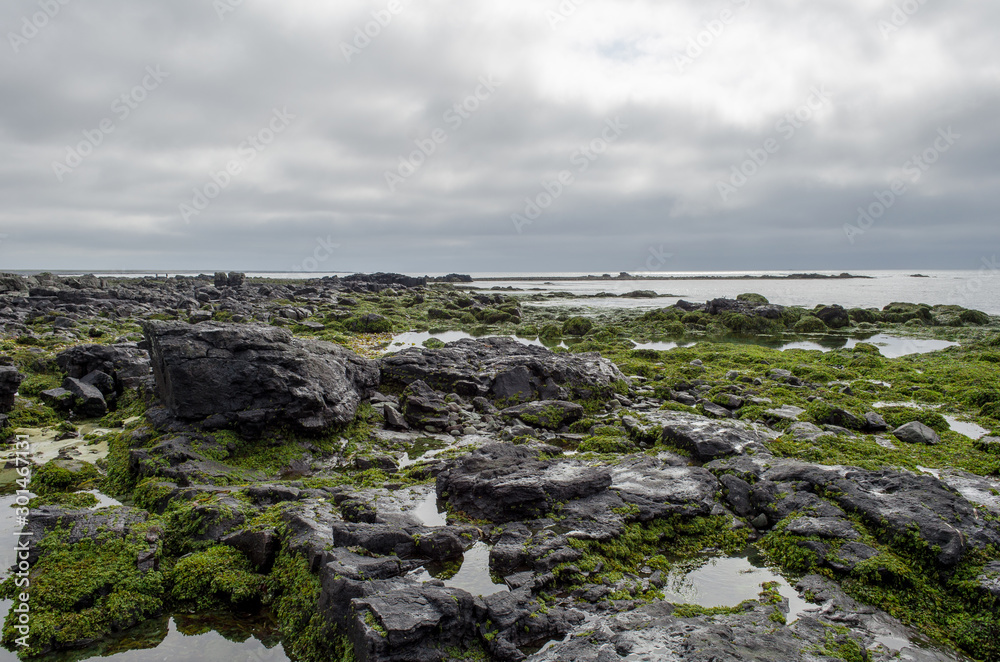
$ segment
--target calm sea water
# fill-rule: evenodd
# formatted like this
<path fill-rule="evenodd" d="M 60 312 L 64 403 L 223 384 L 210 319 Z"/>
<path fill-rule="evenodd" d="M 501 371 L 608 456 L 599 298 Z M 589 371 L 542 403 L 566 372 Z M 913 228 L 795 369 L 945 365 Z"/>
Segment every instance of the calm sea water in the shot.
<path fill-rule="evenodd" d="M 985 260 L 981 269 L 961 271 L 851 271 L 855 275 L 871 276 L 867 279 L 767 280 L 746 279 L 730 280 L 722 279 L 745 276 L 785 276 L 791 271 L 712 272 L 661 272 L 636 274 L 651 280 L 580 280 L 570 281 L 522 280 L 526 278 L 567 278 L 603 274 L 567 273 L 472 273 L 473 278 L 498 278 L 503 280 L 474 282 L 475 287 L 511 287 L 539 292 L 565 291 L 581 295 L 593 295 L 601 293 L 622 294 L 638 289 L 654 291 L 662 296 L 656 299 L 597 299 L 587 302 L 591 306 L 652 308 L 670 305 L 682 298 L 699 302 L 718 297 L 733 297 L 744 292 L 757 292 L 777 304 L 811 306 L 822 303 L 842 305 L 846 307 L 883 307 L 893 302 L 960 305 L 1000 316 L 1000 271 L 991 268 Z M 247 276 L 281 279 L 319 278 L 327 276 L 344 276 L 347 272 L 304 273 L 282 272 L 247 272 Z M 101 276 L 141 277 L 155 274 L 151 272 L 108 273 L 95 274 Z M 208 272 L 170 272 L 166 275 L 194 275 Z M 838 272 L 816 272 L 835 276 Z M 445 273 L 431 273 L 427 276 L 441 276 Z M 928 277 L 915 279 L 917 273 Z M 63 275 L 81 275 L 67 272 Z"/>

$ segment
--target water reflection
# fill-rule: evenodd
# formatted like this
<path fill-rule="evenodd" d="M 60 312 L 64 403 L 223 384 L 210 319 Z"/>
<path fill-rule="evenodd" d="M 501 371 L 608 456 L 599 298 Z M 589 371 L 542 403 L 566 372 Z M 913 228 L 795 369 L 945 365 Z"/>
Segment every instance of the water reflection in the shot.
<path fill-rule="evenodd" d="M 499 578 L 494 579 L 489 568 L 490 547 L 480 541 L 467 551 L 461 561 L 449 563 L 433 563 L 415 572 L 410 576 L 419 581 L 427 581 L 433 578 L 442 580 L 447 587 L 465 590 L 473 595 L 486 596 L 501 592 L 509 592 L 507 585 Z"/>
<path fill-rule="evenodd" d="M 885 358 L 897 358 L 908 355 L 929 353 L 960 345 L 956 342 L 933 339 L 921 339 L 888 335 L 883 333 L 865 334 L 850 335 L 822 334 L 806 336 L 730 336 L 708 338 L 703 341 L 759 346 L 783 351 L 797 349 L 827 352 L 838 349 L 852 349 L 860 343 L 874 344 Z M 419 332 L 409 332 L 395 336 L 385 352 L 393 353 L 412 347 L 422 347 L 427 340 L 436 339 L 446 344 L 458 340 L 476 337 L 468 333 L 459 331 L 448 331 L 439 333 Z M 634 348 L 662 351 L 667 351 L 680 347 L 693 347 L 703 340 L 660 339 L 644 342 L 634 342 Z M 524 345 L 543 346 L 552 349 L 556 347 L 568 347 L 585 339 L 561 339 L 555 342 L 534 338 L 495 335 L 483 337 L 511 337 Z"/>
<path fill-rule="evenodd" d="M 264 614 L 207 614 L 197 616 L 177 615 L 152 619 L 115 637 L 110 638 L 91 648 L 34 658 L 37 662 L 76 662 L 98 658 L 108 662 L 164 662 L 168 660 L 183 660 L 187 662 L 289 662 L 279 641 L 272 620 Z"/>
<path fill-rule="evenodd" d="M 765 566 L 755 549 L 750 548 L 744 556 L 711 558 L 700 561 L 693 570 L 689 564 L 683 564 L 673 569 L 666 578 L 663 590 L 666 600 L 677 603 L 694 604 L 706 607 L 734 607 L 747 600 L 757 600 L 762 589 L 761 584 L 768 582 L 776 582 L 778 592 L 789 601 L 788 623 L 797 620 L 802 613 L 816 606 L 804 601 L 785 578 Z"/>

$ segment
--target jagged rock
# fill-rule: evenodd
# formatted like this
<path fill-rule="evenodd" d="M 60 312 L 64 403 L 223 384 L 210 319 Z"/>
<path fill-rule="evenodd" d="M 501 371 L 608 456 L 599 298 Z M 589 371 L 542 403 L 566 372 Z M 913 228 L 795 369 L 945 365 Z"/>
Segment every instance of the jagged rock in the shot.
<path fill-rule="evenodd" d="M 867 432 L 885 432 L 889 427 L 884 418 L 879 414 L 875 412 L 867 412 L 864 416 L 864 425 L 863 430 Z"/>
<path fill-rule="evenodd" d="M 420 379 L 408 384 L 401 397 L 401 403 L 402 413 L 405 421 L 416 428 L 423 429 L 429 426 L 438 430 L 446 428 L 449 423 L 449 408 L 443 393 L 437 392 Z"/>
<path fill-rule="evenodd" d="M 843 572 L 850 572 L 860 563 L 875 557 L 879 554 L 878 550 L 862 543 L 851 542 L 843 545 L 834 553 L 827 555 L 824 560 L 825 564 L 838 571 Z"/>
<path fill-rule="evenodd" d="M 585 409 L 579 404 L 564 401 L 544 400 L 510 407 L 501 411 L 500 415 L 508 419 L 518 418 L 529 425 L 554 430 L 583 418 Z"/>
<path fill-rule="evenodd" d="M 331 504 L 314 500 L 304 500 L 282 510 L 280 517 L 287 533 L 286 546 L 289 552 L 303 557 L 312 572 L 318 571 L 330 558 L 330 551 L 334 546 L 332 526 L 343 523 L 339 514 L 335 513 Z"/>
<path fill-rule="evenodd" d="M 455 508 L 475 517 L 485 518 L 499 523 L 536 517 L 551 511 L 556 503 L 562 503 L 602 492 L 612 485 L 611 472 L 605 468 L 593 467 L 579 461 L 562 459 L 539 461 L 537 450 L 527 446 L 492 444 L 484 447 L 457 461 L 437 477 L 437 492 L 440 498 L 445 499 Z"/>
<path fill-rule="evenodd" d="M 268 507 L 282 503 L 293 501 L 297 501 L 303 498 L 303 491 L 296 487 L 285 485 L 268 485 L 254 485 L 246 488 L 242 491 L 250 500 L 256 506 Z"/>
<path fill-rule="evenodd" d="M 80 380 L 68 376 L 63 382 L 63 388 L 74 396 L 72 407 L 77 415 L 88 418 L 95 418 L 104 416 L 108 410 L 107 404 L 101 391 L 97 388 Z"/>
<path fill-rule="evenodd" d="M 812 536 L 831 539 L 844 539 L 853 540 L 861 536 L 849 521 L 840 518 L 822 517 L 799 517 L 788 522 L 785 528 L 786 533 L 807 537 Z"/>
<path fill-rule="evenodd" d="M 976 581 L 981 589 L 995 598 L 1000 599 L 1000 561 L 995 561 L 986 565 Z"/>
<path fill-rule="evenodd" d="M 818 517 L 843 517 L 844 512 L 856 514 L 872 526 L 884 528 L 891 535 L 917 535 L 929 548 L 936 549 L 937 562 L 944 567 L 954 567 L 970 549 L 983 549 L 991 545 L 1000 546 L 1000 523 L 976 515 L 976 505 L 935 477 L 887 469 L 875 471 L 851 468 L 818 466 L 794 460 L 776 458 L 766 453 L 722 459 L 705 466 L 717 475 L 731 473 L 753 484 L 751 498 L 756 509 L 766 513 L 772 525 L 793 512 Z"/>
<path fill-rule="evenodd" d="M 149 383 L 152 372 L 148 353 L 135 345 L 80 345 L 69 348 L 59 353 L 56 358 L 58 366 L 71 378 L 81 379 L 96 371 L 102 372 L 113 377 L 116 393 L 120 395 L 126 389 L 137 389 Z"/>
<path fill-rule="evenodd" d="M 326 564 L 326 572 L 330 572 L 351 580 L 360 581 L 382 580 L 401 576 L 418 567 L 419 563 L 404 561 L 394 555 L 375 557 L 357 554 L 346 549 L 338 548 L 330 551 L 330 560 Z"/>
<path fill-rule="evenodd" d="M 570 635 L 528 658 L 526 662 L 617 662 L 646 660 L 660 662 L 810 662 L 835 659 L 817 652 L 838 649 L 855 653 L 859 659 L 876 662 L 904 659 L 916 662 L 958 662 L 967 658 L 943 646 L 925 647 L 924 637 L 885 612 L 856 602 L 830 581 L 816 575 L 808 575 L 795 588 L 816 598 L 817 608 L 799 614 L 790 625 L 772 617 L 775 611 L 786 616 L 789 611 L 788 601 L 782 598 L 775 604 L 763 600 L 748 604 L 745 609 L 724 615 L 683 618 L 677 616 L 673 604 L 657 601 L 628 612 L 580 623 Z"/>
<path fill-rule="evenodd" d="M 647 423 L 632 425 L 630 431 L 634 436 L 654 442 L 662 441 L 692 452 L 697 459 L 708 461 L 714 459 L 744 452 L 748 446 L 762 444 L 777 436 L 765 428 L 740 421 L 724 420 L 717 420 L 684 412 L 664 411 L 646 412 Z"/>
<path fill-rule="evenodd" d="M 338 522 L 331 527 L 334 547 L 359 547 L 378 555 L 393 555 L 406 556 L 412 554 L 416 547 L 413 535 L 404 527 L 395 524 Z"/>
<path fill-rule="evenodd" d="M 940 443 L 940 437 L 933 429 L 918 421 L 913 421 L 898 428 L 892 432 L 893 436 L 905 443 L 915 444 L 920 443 L 928 445 L 936 445 Z"/>
<path fill-rule="evenodd" d="M 823 410 L 817 419 L 819 423 L 829 426 L 835 426 L 842 429 L 846 432 L 863 429 L 867 425 L 865 421 L 852 413 L 840 408 L 834 407 L 830 407 Z"/>
<path fill-rule="evenodd" d="M 220 543 L 234 548 L 243 553 L 254 565 L 258 571 L 264 574 L 269 573 L 273 566 L 277 555 L 280 550 L 280 540 L 275 530 L 255 531 L 243 530 L 221 538 Z"/>
<path fill-rule="evenodd" d="M 352 523 L 366 523 L 373 524 L 377 522 L 378 518 L 378 514 L 374 505 L 369 502 L 357 499 L 348 499 L 339 504 L 341 513 L 345 520 Z"/>
<path fill-rule="evenodd" d="M 405 587 L 383 593 L 352 599 L 350 605 L 354 615 L 349 632 L 357 662 L 430 662 L 441 659 L 441 651 L 450 647 L 465 650 L 471 642 L 477 640 L 477 626 L 486 612 L 483 602 L 464 591 L 425 584 Z"/>
<path fill-rule="evenodd" d="M 706 413 L 719 418 L 734 418 L 735 416 L 734 412 L 720 405 L 706 401 L 700 404 Z"/>
<path fill-rule="evenodd" d="M 138 448 L 129 451 L 129 460 L 130 472 L 140 477 L 161 477 L 175 482 L 182 487 L 200 483 L 212 485 L 217 482 L 224 485 L 229 483 L 234 472 L 233 468 L 193 450 L 191 438 L 180 436 L 164 441 L 148 449 Z"/>
<path fill-rule="evenodd" d="M 764 414 L 771 419 L 793 421 L 798 421 L 799 417 L 807 411 L 802 408 L 789 405 L 783 405 L 783 406 L 766 410 Z"/>
<path fill-rule="evenodd" d="M 724 486 L 724 497 L 726 504 L 730 506 L 734 513 L 742 517 L 748 517 L 754 514 L 755 510 L 750 497 L 751 485 L 745 481 L 731 474 L 724 474 L 719 477 L 719 482 Z"/>
<path fill-rule="evenodd" d="M 214 415 L 221 415 L 234 424 L 253 425 L 287 422 L 304 431 L 318 432 L 353 421 L 359 403 L 378 383 L 377 365 L 338 345 L 321 341 L 294 339 L 288 331 L 272 327 L 211 323 L 194 326 L 182 323 L 146 322 L 144 328 L 150 348 L 157 387 L 163 403 L 178 419 L 197 422 Z"/>
<path fill-rule="evenodd" d="M 786 430 L 797 440 L 817 441 L 817 439 L 825 434 L 824 430 L 814 424 L 807 422 L 795 422 Z"/>
<path fill-rule="evenodd" d="M 436 350 L 417 348 L 406 349 L 381 361 L 383 382 L 405 386 L 420 379 L 436 389 L 471 397 L 481 396 L 497 399 L 529 401 L 537 399 L 565 400 L 573 398 L 611 397 L 614 382 L 629 382 L 613 363 L 593 353 L 566 355 L 554 353 L 544 348 L 526 345 L 509 338 L 490 338 L 481 340 L 463 339 Z"/>
<path fill-rule="evenodd" d="M 0 413 L 8 413 L 13 410 L 15 403 L 15 396 L 24 377 L 14 366 L 0 365 Z"/>
<path fill-rule="evenodd" d="M 623 502 L 639 507 L 639 519 L 646 521 L 671 515 L 682 515 L 688 517 L 710 515 L 715 501 L 715 494 L 719 487 L 719 481 L 709 471 L 699 467 L 681 466 L 672 466 L 657 458 L 641 457 L 610 466 L 613 481 L 610 490 L 618 494 Z"/>
<path fill-rule="evenodd" d="M 389 403 L 385 403 L 382 408 L 387 427 L 398 430 L 405 430 L 409 429 L 409 426 L 402 414 L 393 406 Z"/>

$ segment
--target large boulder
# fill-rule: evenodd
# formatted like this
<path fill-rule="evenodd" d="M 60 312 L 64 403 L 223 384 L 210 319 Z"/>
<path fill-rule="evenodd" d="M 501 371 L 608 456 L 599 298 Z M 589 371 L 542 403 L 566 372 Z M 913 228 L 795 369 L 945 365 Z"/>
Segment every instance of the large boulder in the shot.
<path fill-rule="evenodd" d="M 571 354 L 556 354 L 542 347 L 526 345 L 510 338 L 489 338 L 485 339 L 466 339 L 451 343 L 441 349 L 410 348 L 381 360 L 382 381 L 402 387 L 420 379 L 438 390 L 474 397 L 481 396 L 511 401 L 562 400 L 573 398 L 609 397 L 613 393 L 615 382 L 629 382 L 613 363 L 595 353 Z"/>
<path fill-rule="evenodd" d="M 352 421 L 361 402 L 379 383 L 379 373 L 376 362 L 365 359 L 338 345 L 322 341 L 294 339 L 288 330 L 266 326 L 212 323 L 193 325 L 177 322 L 153 322 L 144 325 L 158 391 L 163 403 L 175 417 L 187 421 L 202 421 L 213 416 L 213 423 L 223 420 L 231 424 L 254 424 L 289 423 L 302 431 L 317 432 Z"/>

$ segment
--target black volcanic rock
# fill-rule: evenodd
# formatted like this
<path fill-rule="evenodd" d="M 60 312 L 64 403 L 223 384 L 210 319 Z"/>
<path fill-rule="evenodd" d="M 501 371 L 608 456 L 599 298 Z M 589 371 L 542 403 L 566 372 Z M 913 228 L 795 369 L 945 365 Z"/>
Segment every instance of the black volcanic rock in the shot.
<path fill-rule="evenodd" d="M 14 366 L 0 366 L 0 413 L 10 412 L 13 408 L 15 403 L 15 396 L 24 377 Z"/>
<path fill-rule="evenodd" d="M 411 348 L 381 360 L 382 382 L 404 386 L 420 379 L 435 389 L 471 397 L 482 396 L 498 399 L 528 401 L 537 399 L 564 400 L 575 398 L 608 397 L 613 393 L 615 381 L 629 382 L 614 364 L 594 353 L 566 355 L 554 353 L 544 348 L 526 345 L 509 338 L 489 338 L 481 340 L 466 339 L 451 343 L 440 349 Z"/>
<path fill-rule="evenodd" d="M 611 473 L 607 468 L 588 466 L 583 462 L 568 460 L 539 460 L 537 447 L 494 444 L 477 450 L 437 477 L 437 490 L 440 498 L 445 499 L 455 508 L 476 517 L 484 517 L 496 522 L 506 522 L 539 516 L 551 511 L 555 504 L 585 497 L 604 492 L 613 482 Z"/>
<path fill-rule="evenodd" d="M 164 404 L 174 416 L 185 421 L 199 421 L 219 415 L 236 424 L 245 421 L 260 424 L 287 422 L 304 431 L 318 432 L 353 420 L 361 400 L 378 384 L 379 374 L 375 363 L 335 344 L 319 341 L 293 339 L 288 331 L 274 327 L 231 324 L 206 323 L 195 326 L 177 322 L 148 322 L 143 326 L 151 353 L 157 389 Z"/>

